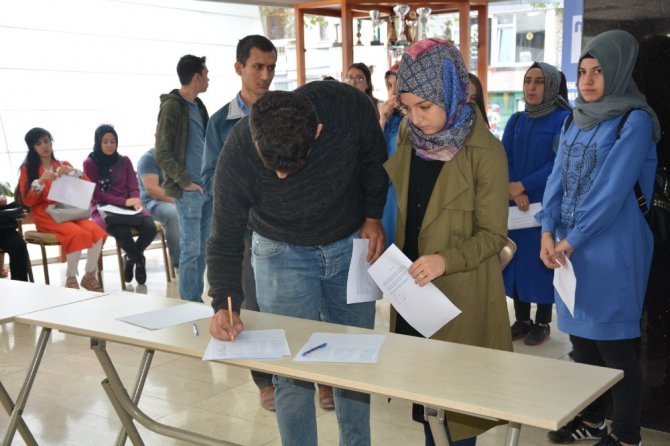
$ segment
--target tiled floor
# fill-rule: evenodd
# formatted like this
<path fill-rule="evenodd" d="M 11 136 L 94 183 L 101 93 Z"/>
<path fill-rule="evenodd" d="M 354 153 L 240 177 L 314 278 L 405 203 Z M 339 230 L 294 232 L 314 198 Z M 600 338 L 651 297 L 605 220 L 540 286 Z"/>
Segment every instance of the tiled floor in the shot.
<path fill-rule="evenodd" d="M 198 361 L 157 352 L 139 405 L 141 409 L 159 422 L 191 430 L 243 445 L 281 445 L 274 413 L 263 410 L 258 403 L 258 393 L 248 371 L 236 367 Z M 104 375 L 85 338 L 53 332 L 24 414 L 24 418 L 40 445 L 110 445 L 114 443 L 120 424 L 100 384 Z M 423 445 L 423 434 L 418 425 L 409 419 L 410 402 L 372 396 L 372 440 L 374 445 Z M 38 334 L 35 329 L 23 325 L 0 324 L 0 379 L 14 399 L 17 395 L 25 376 Z M 177 297 L 178 284 L 166 282 L 160 249 L 147 250 L 148 281 L 146 286 L 128 286 L 127 291 Z M 141 350 L 108 342 L 108 350 L 127 388 L 132 386 L 142 354 Z M 552 326 L 552 339 L 539 347 L 528 347 L 521 341 L 515 342 L 515 351 L 565 360 L 570 349 L 567 337 Z M 338 445 L 338 430 L 334 414 L 317 408 L 320 445 L 333 446 Z M 121 291 L 115 254 L 104 257 L 104 281 L 107 293 Z M 522 427 L 520 442 L 522 446 L 549 444 L 544 430 Z M 504 443 L 506 428 L 501 426 L 479 437 L 478 446 L 500 445 Z M 164 445 L 187 444 L 154 434 L 140 427 L 140 432 L 147 445 Z M 644 446 L 670 445 L 670 435 L 644 430 Z M 388 303 L 383 301 L 377 305 L 377 329 L 388 329 Z M 53 285 L 58 286 L 63 282 L 64 264 L 56 263 L 49 266 Z M 0 434 L 4 433 L 9 418 L 0 409 Z M 41 268 L 34 268 L 37 282 L 43 282 Z M 13 445 L 24 444 L 17 433 Z"/>

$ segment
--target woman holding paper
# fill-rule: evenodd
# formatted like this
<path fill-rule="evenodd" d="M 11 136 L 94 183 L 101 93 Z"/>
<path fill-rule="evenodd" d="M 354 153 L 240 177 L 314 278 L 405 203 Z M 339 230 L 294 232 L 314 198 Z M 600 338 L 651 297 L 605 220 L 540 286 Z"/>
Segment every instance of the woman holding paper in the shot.
<path fill-rule="evenodd" d="M 92 218 L 102 228 L 114 237 L 125 253 L 124 278 L 126 282 L 131 282 L 134 276 L 138 284 L 144 284 L 146 280 L 145 258 L 143 252 L 151 243 L 156 235 L 156 227 L 152 217 L 141 205 L 137 175 L 129 158 L 121 155 L 117 152 L 118 142 L 117 132 L 111 125 L 103 124 L 96 129 L 94 137 L 94 148 L 84 163 L 84 171 L 96 184 L 93 200 L 94 209 Z M 109 205 L 131 208 L 139 213 L 132 215 L 123 215 L 99 210 L 100 205 Z M 136 241 L 132 237 L 132 229 L 136 230 L 139 235 Z"/>
<path fill-rule="evenodd" d="M 564 121 L 569 114 L 570 106 L 560 92 L 562 75 L 554 66 L 541 62 L 535 62 L 525 73 L 523 84 L 525 111 L 514 113 L 507 123 L 502 140 L 507 156 L 509 176 L 508 194 L 511 206 L 517 206 L 519 211 L 528 212 L 530 203 L 539 203 L 543 195 L 547 179 L 552 169 L 554 160 L 554 145 Z M 516 320 L 511 327 L 512 340 L 524 338 L 525 345 L 539 345 L 549 339 L 554 296 L 552 271 L 546 268 L 538 257 L 541 235 L 539 226 L 509 231 L 509 236 L 517 245 L 516 255 L 504 271 L 506 294 L 514 299 L 515 316 Z M 534 323 L 531 317 L 531 303 L 537 304 Z"/>
<path fill-rule="evenodd" d="M 477 107 L 467 103 L 469 77 L 459 51 L 454 45 L 440 39 L 425 39 L 410 46 L 403 56 L 397 78 L 398 100 L 408 115 L 399 128 L 396 153 L 384 164 L 396 190 L 398 218 L 395 237 L 396 243 L 413 262 L 408 272 L 421 287 L 432 281 L 463 313 L 436 332 L 432 338 L 465 344 L 510 351 L 512 347 L 509 328 L 509 321 L 498 252 L 507 244 L 507 165 L 502 145 L 489 131 Z M 472 445 L 477 440 L 475 436 L 497 424 L 488 420 L 448 413 L 447 435 L 452 445 Z M 393 310 L 391 326 L 395 332 L 417 336 L 421 335 Z M 413 418 L 423 423 L 423 408 L 415 406 Z M 424 423 L 427 445 L 433 444 L 431 428 Z"/>
<path fill-rule="evenodd" d="M 50 132 L 42 128 L 33 128 L 24 137 L 29 151 L 20 168 L 19 188 L 22 203 L 31 208 L 31 215 L 35 224 L 37 231 L 54 233 L 66 254 L 67 263 L 66 278 L 66 287 L 78 289 L 77 277 L 78 262 L 84 249 L 88 250 L 84 276 L 81 281 L 81 287 L 93 291 L 103 291 L 97 277 L 97 264 L 106 235 L 104 231 L 88 219 L 56 223 L 46 210 L 47 206 L 56 203 L 47 198 L 53 181 L 64 174 L 88 179 L 81 171 L 72 167 L 69 163 L 56 160 L 53 153 L 53 139 Z"/>
<path fill-rule="evenodd" d="M 605 422 L 605 404 L 601 397 L 582 411 L 581 415 L 559 430 L 549 432 L 550 441 L 565 442 L 573 438 L 600 439 L 597 445 L 637 445 L 640 441 L 640 426 L 643 398 L 643 376 L 637 353 L 642 312 L 653 247 L 653 236 L 643 214 L 650 201 L 656 166 L 656 143 L 660 138 L 660 127 L 655 114 L 635 85 L 632 75 L 637 56 L 638 45 L 634 37 L 627 32 L 616 30 L 603 33 L 590 40 L 581 54 L 578 71 L 578 94 L 572 120 L 562 132 L 554 168 L 548 180 L 543 201 L 544 208 L 537 217 L 542 224 L 541 259 L 548 268 L 559 269 L 570 260 L 576 279 L 574 311 L 570 312 L 557 293 L 556 304 L 559 329 L 569 334 L 576 362 L 622 369 L 625 377 L 612 388 L 612 433 L 608 434 Z M 638 204 L 636 189 L 647 199 L 644 205 Z"/>

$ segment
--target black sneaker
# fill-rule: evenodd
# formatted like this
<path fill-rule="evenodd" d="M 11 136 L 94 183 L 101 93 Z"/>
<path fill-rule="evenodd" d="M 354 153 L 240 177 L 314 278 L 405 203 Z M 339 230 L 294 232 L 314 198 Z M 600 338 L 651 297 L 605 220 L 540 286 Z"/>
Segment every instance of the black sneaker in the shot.
<path fill-rule="evenodd" d="M 521 321 L 517 320 L 511 327 L 512 340 L 516 340 L 521 339 L 527 336 L 531 330 L 533 324 L 532 320 L 528 322 Z"/>
<path fill-rule="evenodd" d="M 620 441 L 614 433 L 610 433 L 610 434 L 603 438 L 598 441 L 594 446 L 621 446 L 621 442 Z M 641 446 L 642 442 L 638 442 L 638 446 Z"/>
<path fill-rule="evenodd" d="M 583 422 L 580 416 L 577 416 L 565 426 L 556 431 L 549 431 L 548 436 L 549 440 L 554 443 L 568 444 L 580 440 L 601 440 L 608 437 L 605 423 L 603 423 L 601 427 L 591 427 Z"/>
<path fill-rule="evenodd" d="M 143 258 L 139 261 L 135 263 L 135 277 L 138 284 L 142 285 L 146 283 L 146 279 L 147 279 L 145 263 L 146 261 L 144 257 L 141 257 Z"/>
<path fill-rule="evenodd" d="M 129 256 L 124 256 L 124 279 L 126 283 L 130 283 L 133 279 L 133 274 L 134 262 L 131 261 L 128 257 Z"/>
<path fill-rule="evenodd" d="M 524 342 L 526 345 L 533 346 L 539 345 L 545 342 L 550 339 L 550 326 L 547 324 L 539 324 L 535 323 L 530 330 L 530 333 L 525 337 Z"/>

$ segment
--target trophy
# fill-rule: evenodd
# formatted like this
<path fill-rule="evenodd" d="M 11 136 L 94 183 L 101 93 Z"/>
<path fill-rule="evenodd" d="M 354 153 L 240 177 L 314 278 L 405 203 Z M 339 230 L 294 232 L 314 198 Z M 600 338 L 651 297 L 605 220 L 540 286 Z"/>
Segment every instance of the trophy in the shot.
<path fill-rule="evenodd" d="M 396 14 L 397 26 L 398 38 L 397 45 L 406 46 L 409 44 L 407 37 L 405 23 L 405 17 L 411 8 L 408 5 L 401 4 L 394 6 L 393 10 Z"/>
<path fill-rule="evenodd" d="M 356 33 L 357 39 L 356 46 L 363 46 L 362 42 L 361 41 L 361 35 L 362 21 L 363 20 L 359 19 L 357 21 L 357 35 Z"/>
<path fill-rule="evenodd" d="M 387 45 L 390 46 L 395 46 L 397 43 L 398 37 L 395 26 L 395 21 L 393 17 L 389 17 L 388 20 Z"/>
<path fill-rule="evenodd" d="M 418 26 L 417 36 L 417 40 L 427 39 L 427 24 L 428 18 L 432 11 L 431 8 L 425 7 L 417 8 L 416 11 L 419 17 Z"/>
<path fill-rule="evenodd" d="M 416 42 L 417 38 L 417 15 L 415 11 L 410 11 L 405 21 L 405 32 L 407 40 L 409 44 Z"/>
<path fill-rule="evenodd" d="M 373 40 L 369 43 L 373 46 L 377 46 L 382 45 L 380 38 L 379 20 L 380 14 L 380 10 L 370 10 L 369 13 L 372 22 L 373 34 Z"/>

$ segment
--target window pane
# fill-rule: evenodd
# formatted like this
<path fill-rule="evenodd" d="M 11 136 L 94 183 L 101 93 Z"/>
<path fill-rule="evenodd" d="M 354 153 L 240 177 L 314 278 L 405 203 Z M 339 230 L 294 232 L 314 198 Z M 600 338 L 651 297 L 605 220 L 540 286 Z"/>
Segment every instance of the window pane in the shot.
<path fill-rule="evenodd" d="M 513 51 L 514 47 L 514 34 L 512 28 L 498 28 L 498 62 L 514 62 L 514 55 Z"/>

